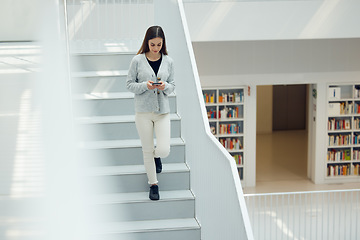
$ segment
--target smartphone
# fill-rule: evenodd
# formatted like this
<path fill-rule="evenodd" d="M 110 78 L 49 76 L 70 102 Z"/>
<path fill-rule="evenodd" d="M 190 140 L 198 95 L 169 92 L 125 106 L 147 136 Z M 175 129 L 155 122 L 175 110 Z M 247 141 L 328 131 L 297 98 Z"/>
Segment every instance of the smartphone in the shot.
<path fill-rule="evenodd" d="M 152 83 L 152 85 L 161 85 L 161 83 Z"/>

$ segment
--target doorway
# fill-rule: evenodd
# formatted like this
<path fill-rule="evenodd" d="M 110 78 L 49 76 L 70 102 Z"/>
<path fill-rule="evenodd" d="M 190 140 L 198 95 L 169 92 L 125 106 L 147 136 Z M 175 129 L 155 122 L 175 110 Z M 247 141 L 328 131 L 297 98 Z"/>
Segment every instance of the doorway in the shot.
<path fill-rule="evenodd" d="M 275 188 L 281 186 L 278 184 L 287 184 L 299 180 L 307 180 L 308 132 L 307 116 L 308 110 L 308 93 L 309 85 L 279 85 L 257 86 L 257 124 L 256 147 L 256 186 L 265 184 L 271 187 L 271 184 Z"/>

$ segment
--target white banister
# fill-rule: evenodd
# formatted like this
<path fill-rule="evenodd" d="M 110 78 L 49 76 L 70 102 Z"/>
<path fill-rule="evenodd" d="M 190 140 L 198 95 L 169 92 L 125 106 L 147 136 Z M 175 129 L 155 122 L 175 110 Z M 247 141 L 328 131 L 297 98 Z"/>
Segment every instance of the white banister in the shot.
<path fill-rule="evenodd" d="M 343 239 L 353 240 L 358 239 L 358 230 L 360 226 L 359 218 L 360 214 L 360 189 L 352 189 L 350 190 L 314 191 L 306 192 L 269 193 L 259 194 L 244 194 L 250 214 L 251 221 L 254 231 L 254 235 L 256 239 L 272 240 L 285 239 L 305 239 L 309 240 L 326 239 L 330 240 Z"/>
<path fill-rule="evenodd" d="M 181 117 L 182 136 L 186 143 L 186 161 L 191 170 L 191 188 L 196 197 L 196 216 L 202 226 L 202 239 L 253 239 L 251 227 L 235 162 L 231 156 L 215 138 L 210 131 L 199 78 L 185 15 L 182 0 L 155 0 L 155 24 L 162 26 L 165 32 L 170 56 L 175 60 L 176 90 L 178 111 Z"/>

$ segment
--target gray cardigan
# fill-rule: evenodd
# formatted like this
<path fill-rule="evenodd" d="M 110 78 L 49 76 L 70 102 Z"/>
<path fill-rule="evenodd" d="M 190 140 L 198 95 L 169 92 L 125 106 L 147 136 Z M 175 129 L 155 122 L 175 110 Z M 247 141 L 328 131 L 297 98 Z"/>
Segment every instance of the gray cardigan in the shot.
<path fill-rule="evenodd" d="M 135 112 L 152 112 L 160 114 L 169 113 L 170 109 L 168 95 L 172 93 L 175 89 L 173 61 L 170 57 L 166 55 L 162 55 L 162 59 L 161 64 L 159 68 L 157 76 L 156 76 L 145 55 L 146 54 L 138 54 L 132 59 L 129 70 L 127 78 L 126 85 L 127 89 L 135 94 Z M 151 90 L 147 89 L 147 81 L 150 81 L 156 82 L 161 81 L 165 82 L 165 89 L 161 91 L 157 89 Z M 162 80 L 156 80 L 159 76 Z"/>

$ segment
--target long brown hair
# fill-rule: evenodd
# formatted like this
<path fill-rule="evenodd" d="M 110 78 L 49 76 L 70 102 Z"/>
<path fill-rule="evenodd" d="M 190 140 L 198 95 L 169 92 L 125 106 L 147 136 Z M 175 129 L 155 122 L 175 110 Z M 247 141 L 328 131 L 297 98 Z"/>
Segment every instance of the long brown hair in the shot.
<path fill-rule="evenodd" d="M 147 29 L 142 45 L 137 54 L 141 54 L 150 51 L 148 43 L 149 40 L 159 37 L 162 38 L 163 42 L 160 52 L 165 55 L 168 55 L 166 46 L 165 35 L 161 27 L 159 26 L 152 26 Z"/>

